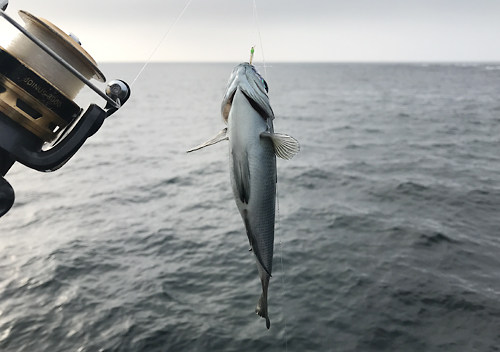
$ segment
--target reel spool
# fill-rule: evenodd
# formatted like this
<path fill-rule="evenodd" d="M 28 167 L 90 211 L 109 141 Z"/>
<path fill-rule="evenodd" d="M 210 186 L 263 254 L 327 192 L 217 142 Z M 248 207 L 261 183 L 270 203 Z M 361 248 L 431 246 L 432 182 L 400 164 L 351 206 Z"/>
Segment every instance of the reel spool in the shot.
<path fill-rule="evenodd" d="M 105 83 L 105 78 L 94 60 L 82 47 L 76 36 L 66 34 L 49 21 L 35 16 L 25 11 L 18 11 L 25 24 L 24 28 L 11 18 L 4 11 L 8 1 L 0 0 L 0 15 L 20 31 L 7 48 L 0 47 L 0 217 L 8 212 L 14 201 L 14 192 L 11 186 L 3 177 L 16 161 L 30 168 L 45 172 L 54 171 L 62 166 L 72 157 L 88 138 L 98 130 L 106 118 L 118 110 L 130 95 L 130 88 L 124 81 L 114 80 L 109 83 L 104 94 L 88 80 L 92 78 Z M 73 101 L 85 84 L 108 102 L 104 108 L 91 104 L 85 112 Z"/>

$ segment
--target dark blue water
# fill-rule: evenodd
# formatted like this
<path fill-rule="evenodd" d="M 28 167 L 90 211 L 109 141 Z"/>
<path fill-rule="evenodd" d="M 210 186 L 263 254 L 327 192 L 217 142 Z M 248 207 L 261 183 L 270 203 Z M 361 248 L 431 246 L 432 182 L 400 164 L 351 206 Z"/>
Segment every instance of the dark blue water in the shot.
<path fill-rule="evenodd" d="M 266 71 L 277 132 L 293 135 L 301 144 L 301 152 L 291 161 L 278 160 L 279 215 L 269 302 L 271 329 L 253 312 L 261 290 L 254 259 L 229 186 L 227 144 L 221 143 L 190 155 L 184 152 L 215 134 L 223 127 L 219 111 L 223 90 L 234 64 L 150 64 L 133 86 L 132 98 L 61 170 L 47 175 L 17 165 L 5 176 L 16 190 L 16 205 L 0 222 L 0 351 L 500 351 L 500 64 L 273 64 Z M 131 83 L 142 65 L 108 63 L 101 68 L 108 78 L 121 78 Z M 83 91 L 78 99 L 100 102 L 92 92 Z"/>

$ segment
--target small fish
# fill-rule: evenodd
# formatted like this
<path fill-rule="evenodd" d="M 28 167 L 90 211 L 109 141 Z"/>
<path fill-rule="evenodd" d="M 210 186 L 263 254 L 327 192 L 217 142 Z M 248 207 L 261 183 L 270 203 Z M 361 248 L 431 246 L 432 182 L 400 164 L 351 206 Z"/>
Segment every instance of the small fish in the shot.
<path fill-rule="evenodd" d="M 248 63 L 242 63 L 235 67 L 229 79 L 221 106 L 222 120 L 227 126 L 213 138 L 187 152 L 191 152 L 225 140 L 229 140 L 229 161 L 230 179 L 235 200 L 243 220 L 250 245 L 250 250 L 254 253 L 262 286 L 262 293 L 255 310 L 258 315 L 266 319 L 266 327 L 270 329 L 270 322 L 268 314 L 267 297 L 268 287 L 272 271 L 277 174 L 276 165 L 276 156 L 288 160 L 298 153 L 300 148 L 298 143 L 294 138 L 287 135 L 275 133 L 273 126 L 274 114 L 269 102 L 268 94 L 268 85 L 258 72 L 254 66 Z"/>

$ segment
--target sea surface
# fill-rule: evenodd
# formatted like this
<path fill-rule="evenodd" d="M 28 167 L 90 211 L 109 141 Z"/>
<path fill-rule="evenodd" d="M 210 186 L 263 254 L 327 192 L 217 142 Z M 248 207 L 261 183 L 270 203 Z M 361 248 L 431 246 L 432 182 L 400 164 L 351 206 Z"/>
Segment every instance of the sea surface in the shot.
<path fill-rule="evenodd" d="M 150 63 L 134 83 L 130 100 L 114 114 L 63 168 L 53 173 L 39 173 L 16 163 L 6 176 L 16 191 L 16 204 L 0 221 L 0 351 L 360 351 L 481 351 L 500 351 L 500 64 L 293 64 L 271 63 L 259 69 L 269 83 L 271 103 L 275 113 L 275 131 L 292 135 L 301 143 L 301 152 L 291 161 L 278 160 L 278 205 L 273 272 L 269 294 L 270 330 L 254 312 L 261 288 L 254 259 L 230 189 L 226 142 L 187 155 L 185 151 L 213 136 L 224 127 L 220 117 L 220 104 L 233 64 Z M 131 84 L 143 64 L 108 64 L 99 65 L 108 79 L 121 78 Z M 104 106 L 102 99 L 89 90 L 82 91 L 77 99 L 84 108 L 91 102 Z"/>

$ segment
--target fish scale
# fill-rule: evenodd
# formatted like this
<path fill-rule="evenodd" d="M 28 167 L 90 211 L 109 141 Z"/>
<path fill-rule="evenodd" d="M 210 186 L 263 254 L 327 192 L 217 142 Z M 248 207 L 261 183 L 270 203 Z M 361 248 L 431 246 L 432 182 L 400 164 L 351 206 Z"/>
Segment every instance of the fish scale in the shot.
<path fill-rule="evenodd" d="M 255 221 L 250 223 L 255 229 L 255 233 L 262 234 L 257 237 L 257 244 L 261 250 L 263 263 L 269 273 L 272 273 L 272 265 L 274 234 L 275 211 L 276 177 L 276 159 L 274 155 L 274 150 L 270 141 L 263 139 L 260 141 L 262 145 L 262 156 L 259 162 L 255 161 L 255 157 L 250 159 L 250 165 L 251 175 L 258 174 L 255 178 L 251 176 L 251 189 L 256 189 L 254 198 L 252 193 L 248 206 L 251 218 L 255 218 Z M 254 203 L 254 199 L 259 199 Z M 252 170 L 258 170 L 253 173 Z"/>

